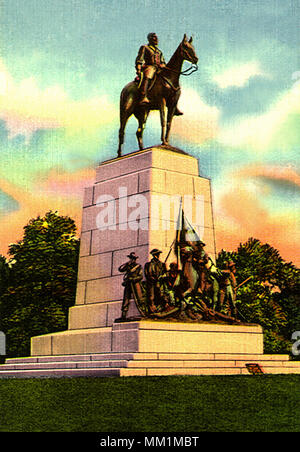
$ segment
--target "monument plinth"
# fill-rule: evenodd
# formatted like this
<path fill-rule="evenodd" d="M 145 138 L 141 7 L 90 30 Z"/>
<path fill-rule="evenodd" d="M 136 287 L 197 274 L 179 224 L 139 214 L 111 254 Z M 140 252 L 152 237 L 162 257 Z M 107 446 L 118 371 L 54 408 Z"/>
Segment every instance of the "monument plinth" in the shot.
<path fill-rule="evenodd" d="M 182 151 L 175 151 L 162 146 L 157 146 L 102 163 L 96 170 L 96 180 L 94 185 L 85 189 L 83 211 L 76 305 L 69 310 L 69 326 L 66 332 L 32 338 L 32 355 L 76 353 L 93 353 L 111 350 L 111 328 L 116 318 L 120 317 L 123 294 L 122 275 L 118 270 L 119 266 L 128 259 L 129 253 L 134 251 L 139 257 L 138 262 L 143 266 L 149 260 L 151 248 L 161 248 L 163 261 L 167 256 L 176 233 L 179 202 L 183 200 L 185 209 L 189 211 L 194 226 L 200 237 L 206 244 L 206 252 L 215 260 L 215 238 L 210 180 L 199 176 L 198 160 Z M 138 314 L 135 304 L 131 303 L 129 316 Z M 171 253 L 169 262 L 176 258 Z"/>

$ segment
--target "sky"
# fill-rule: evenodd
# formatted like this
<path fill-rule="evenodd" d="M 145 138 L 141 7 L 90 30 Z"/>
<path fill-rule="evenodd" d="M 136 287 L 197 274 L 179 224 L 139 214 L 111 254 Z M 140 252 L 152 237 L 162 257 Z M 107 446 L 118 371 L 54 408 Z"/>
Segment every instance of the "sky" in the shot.
<path fill-rule="evenodd" d="M 165 2 L 153 0 L 0 0 L 0 253 L 7 254 L 9 244 L 21 239 L 24 227 L 30 219 L 52 210 L 74 218 L 80 230 L 83 188 L 94 184 L 95 168 L 101 161 L 116 156 L 119 124 L 119 96 L 123 86 L 135 77 L 134 63 L 139 47 L 147 42 L 148 32 L 157 32 L 159 44 L 167 62 L 185 34 L 191 36 L 199 61 L 199 70 L 189 77 L 181 77 L 182 96 L 178 104 L 185 116 L 174 118 L 169 144 L 184 150 L 199 159 L 200 174 L 211 179 L 214 205 L 217 250 L 232 250 L 252 236 L 277 248 L 284 259 L 300 266 L 300 176 L 299 172 L 300 126 L 300 0 L 172 0 Z M 144 147 L 159 144 L 160 130 L 158 113 L 150 115 L 144 135 Z M 129 122 L 126 131 L 124 153 L 137 150 L 135 132 L 138 125 L 133 117 Z"/>

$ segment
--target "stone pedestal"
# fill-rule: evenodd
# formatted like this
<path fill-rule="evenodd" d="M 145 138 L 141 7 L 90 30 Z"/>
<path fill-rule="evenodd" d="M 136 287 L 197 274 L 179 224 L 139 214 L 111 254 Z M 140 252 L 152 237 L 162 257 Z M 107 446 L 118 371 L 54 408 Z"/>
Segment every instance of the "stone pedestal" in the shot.
<path fill-rule="evenodd" d="M 32 355 L 105 352 L 112 349 L 111 338 L 111 328 L 115 319 L 120 317 L 123 293 L 122 276 L 118 270 L 119 266 L 128 260 L 127 255 L 133 251 L 139 256 L 138 262 L 143 265 L 151 258 L 150 251 L 155 247 L 163 251 L 160 259 L 164 260 L 175 237 L 180 200 L 182 200 L 185 213 L 206 245 L 206 252 L 215 260 L 215 239 L 210 180 L 199 176 L 198 161 L 193 157 L 182 152 L 158 146 L 104 162 L 97 168 L 95 184 L 85 190 L 83 211 L 76 305 L 70 309 L 68 331 L 32 338 Z M 128 316 L 137 314 L 136 305 L 132 302 Z M 168 263 L 175 259 L 173 252 L 169 258 Z"/>
<path fill-rule="evenodd" d="M 112 352 L 121 352 L 162 353 L 176 354 L 181 353 L 185 354 L 200 353 L 208 354 L 212 353 L 221 354 L 263 354 L 263 339 L 262 328 L 257 325 L 230 325 L 207 323 L 190 323 L 151 321 L 147 320 L 137 322 L 119 323 L 113 324 L 112 335 Z"/>

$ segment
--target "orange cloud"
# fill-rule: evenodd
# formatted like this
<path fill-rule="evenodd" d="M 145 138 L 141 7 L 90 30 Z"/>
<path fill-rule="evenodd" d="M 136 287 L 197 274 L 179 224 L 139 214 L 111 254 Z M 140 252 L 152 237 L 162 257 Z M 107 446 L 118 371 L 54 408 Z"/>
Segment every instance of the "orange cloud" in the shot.
<path fill-rule="evenodd" d="M 80 233 L 81 224 L 83 188 L 93 184 L 94 180 L 94 170 L 86 169 L 70 174 L 63 174 L 53 171 L 50 173 L 47 180 L 37 186 L 35 192 L 31 189 L 21 188 L 3 179 L 0 180 L 0 189 L 14 199 L 19 203 L 19 209 L 13 212 L 8 213 L 0 218 L 0 229 L 1 233 L 0 254 L 7 255 L 8 250 L 8 245 L 22 239 L 23 235 L 23 228 L 31 218 L 42 216 L 48 211 L 58 211 L 60 215 L 70 216 L 75 222 Z"/>
<path fill-rule="evenodd" d="M 267 167 L 263 165 L 257 165 L 253 164 L 255 165 L 250 165 L 234 174 L 239 177 L 264 177 L 280 181 L 284 181 L 292 183 L 300 187 L 300 175 L 291 167 L 285 167 L 269 166 Z"/>
<path fill-rule="evenodd" d="M 40 183 L 39 184 L 40 188 L 48 193 L 56 194 L 62 196 L 69 197 L 82 198 L 84 189 L 86 187 L 94 184 L 95 176 L 95 169 L 89 168 L 84 168 L 73 173 L 63 172 L 59 171 L 58 169 L 54 169 L 49 172 L 47 179 Z"/>
<path fill-rule="evenodd" d="M 278 249 L 282 257 L 287 261 L 291 261 L 298 266 L 300 265 L 300 235 L 298 214 L 297 209 L 288 213 L 280 213 L 274 214 L 269 212 L 260 202 L 259 198 L 256 193 L 248 190 L 246 186 L 247 176 L 261 176 L 273 178 L 283 181 L 288 181 L 300 186 L 300 179 L 298 174 L 291 168 L 268 168 L 254 165 L 243 169 L 231 175 L 233 182 L 231 189 L 217 198 L 215 213 L 216 239 L 218 251 L 221 249 L 232 250 L 237 248 L 240 243 L 245 241 L 250 237 L 256 238 Z"/>

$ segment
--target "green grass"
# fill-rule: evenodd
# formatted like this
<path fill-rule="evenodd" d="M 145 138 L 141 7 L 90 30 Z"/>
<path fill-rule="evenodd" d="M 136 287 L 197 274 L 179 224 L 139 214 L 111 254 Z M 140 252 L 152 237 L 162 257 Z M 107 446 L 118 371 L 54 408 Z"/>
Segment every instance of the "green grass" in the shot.
<path fill-rule="evenodd" d="M 0 431 L 7 432 L 188 432 L 300 432 L 300 375 L 260 376 L 250 376 L 155 377 L 47 379 L 0 380 Z"/>

